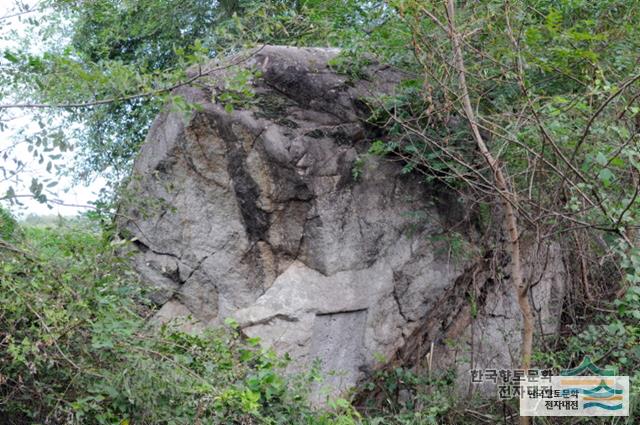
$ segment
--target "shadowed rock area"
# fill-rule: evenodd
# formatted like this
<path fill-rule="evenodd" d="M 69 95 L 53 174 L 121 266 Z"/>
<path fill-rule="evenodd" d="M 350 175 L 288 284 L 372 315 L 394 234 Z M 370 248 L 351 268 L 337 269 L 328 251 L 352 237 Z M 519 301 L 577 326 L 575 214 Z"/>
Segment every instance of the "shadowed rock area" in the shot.
<path fill-rule="evenodd" d="M 437 367 L 455 366 L 459 369 L 461 386 L 467 385 L 469 367 L 509 367 L 516 364 L 520 337 L 520 316 L 507 275 L 497 281 L 486 259 L 473 254 L 475 231 L 455 194 L 425 183 L 419 175 L 402 174 L 403 164 L 389 158 L 368 158 L 357 180 L 353 175 L 354 162 L 380 133 L 365 123 L 368 114 L 367 99 L 391 92 L 404 75 L 387 66 L 374 64 L 364 70 L 365 77 L 356 81 L 331 69 L 328 64 L 340 51 L 333 49 L 268 46 L 235 57 L 233 66 L 190 71 L 208 75 L 175 92 L 200 107 L 190 117 L 169 108 L 156 118 L 136 163 L 128 190 L 132 198 L 120 207 L 120 230 L 136 240 L 135 268 L 154 289 L 151 299 L 159 306 L 158 321 L 192 315 L 196 327 L 219 325 L 225 317 L 234 317 L 248 336 L 261 338 L 263 343 L 293 357 L 292 371 L 307 369 L 315 358 L 322 360 L 324 371 L 337 371 L 324 382 L 335 393 L 349 388 L 378 366 L 381 357 L 420 365 L 433 342 Z M 538 279 L 532 290 L 539 328 L 544 333 L 556 332 L 563 295 L 565 269 L 556 246 L 529 247 L 529 278 Z M 240 70 L 250 70 L 253 96 L 234 96 L 232 111 L 219 100 L 225 93 L 235 95 L 229 84 Z M 444 236 L 454 223 L 467 239 L 468 253 L 452 255 Z M 470 287 L 474 290 L 475 309 L 470 313 Z"/>

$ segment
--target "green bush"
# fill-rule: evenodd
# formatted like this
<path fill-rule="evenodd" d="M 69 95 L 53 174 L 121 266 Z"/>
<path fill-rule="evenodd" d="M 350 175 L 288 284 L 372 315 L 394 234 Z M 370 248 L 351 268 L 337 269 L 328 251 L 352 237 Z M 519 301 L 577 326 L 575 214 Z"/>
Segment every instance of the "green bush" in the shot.
<path fill-rule="evenodd" d="M 309 392 L 313 381 L 319 379 L 315 370 L 293 377 L 282 374 L 286 360 L 260 347 L 258 340 L 243 338 L 231 321 L 226 328 L 210 329 L 198 334 L 185 333 L 175 325 L 150 326 L 146 318 L 154 312 L 147 305 L 136 275 L 128 268 L 129 260 L 121 255 L 122 249 L 84 221 L 54 227 L 20 227 L 8 220 L 10 241 L 0 246 L 0 422 L 10 424 L 323 424 L 453 424 L 474 423 L 474 418 L 466 414 L 465 403 L 473 410 L 474 401 L 456 401 L 452 391 L 454 376 L 447 374 L 431 378 L 399 368 L 379 371 L 362 389 L 381 395 L 375 404 L 361 404 L 364 415 L 360 415 L 348 400 L 338 399 L 321 408 L 314 408 L 309 402 Z M 632 410 L 637 410 L 640 357 L 639 343 L 640 292 L 636 284 L 631 284 L 623 297 L 614 304 L 616 311 L 590 319 L 590 326 L 575 330 L 575 336 L 566 339 L 562 349 L 537 354 L 536 363 L 548 367 L 565 368 L 579 363 L 582 355 L 589 355 L 601 365 L 618 367 L 621 373 L 632 375 Z M 492 400 L 481 400 L 485 417 L 500 419 L 503 408 Z M 628 264 L 629 282 L 635 282 L 636 268 Z M 635 250 L 629 257 L 631 262 L 637 258 Z M 559 419 L 548 423 L 566 423 Z"/>
<path fill-rule="evenodd" d="M 455 374 L 453 370 L 431 374 L 426 371 L 418 373 L 408 369 L 399 367 L 391 369 L 383 369 L 376 372 L 366 384 L 365 390 L 374 396 L 364 402 L 365 408 L 369 411 L 375 412 L 375 417 L 367 418 L 367 423 L 373 425 L 381 424 L 388 425 L 431 425 L 457 423 L 449 420 L 448 416 L 450 416 L 455 404 L 455 393 L 452 389 L 454 385 Z"/>
<path fill-rule="evenodd" d="M 17 227 L 17 221 L 9 211 L 0 207 L 0 240 L 11 240 L 13 237 Z"/>
<path fill-rule="evenodd" d="M 286 361 L 259 347 L 258 341 L 242 339 L 235 329 L 211 329 L 197 335 L 185 333 L 172 326 L 150 327 L 144 317 L 150 313 L 145 307 L 135 275 L 126 267 L 127 261 L 115 255 L 113 247 L 99 235 L 77 226 L 55 228 L 27 228 L 12 250 L 0 249 L 0 411 L 5 424 L 208 424 L 353 423 L 358 416 L 348 403 L 316 411 L 307 402 L 310 375 L 286 380 L 280 372 Z"/>

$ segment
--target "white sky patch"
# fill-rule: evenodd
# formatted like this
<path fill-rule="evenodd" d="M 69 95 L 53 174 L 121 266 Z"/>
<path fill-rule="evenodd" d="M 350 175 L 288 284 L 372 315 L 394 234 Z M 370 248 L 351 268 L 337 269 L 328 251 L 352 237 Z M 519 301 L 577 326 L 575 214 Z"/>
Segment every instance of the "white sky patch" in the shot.
<path fill-rule="evenodd" d="M 7 127 L 4 131 L 0 131 L 0 167 L 9 170 L 15 169 L 14 157 L 25 163 L 25 167 L 11 179 L 6 179 L 0 174 L 0 198 L 2 198 L 11 187 L 17 195 L 26 195 L 18 198 L 22 206 L 15 205 L 9 208 L 20 217 L 30 214 L 46 215 L 55 214 L 71 216 L 86 210 L 90 202 L 96 199 L 100 189 L 106 186 L 106 181 L 99 177 L 88 186 L 74 183 L 71 178 L 56 175 L 55 170 L 47 171 L 48 157 L 44 154 L 44 161 L 40 164 L 38 158 L 34 158 L 33 153 L 29 151 L 29 144 L 25 142 L 20 133 L 33 133 L 38 130 L 38 126 L 34 123 L 34 117 L 28 109 L 12 110 L 9 116 L 4 115 L 0 118 Z M 0 18 L 15 15 L 0 22 L 0 31 L 3 35 L 13 31 L 21 35 L 27 35 L 28 27 L 24 21 L 30 14 L 18 14 L 13 0 L 0 0 Z M 43 181 L 48 179 L 59 183 L 55 186 L 45 190 L 46 197 L 56 202 L 47 205 L 36 201 L 28 197 L 30 193 L 29 189 L 33 178 Z M 75 160 L 75 155 L 72 151 L 62 152 L 56 151 L 51 153 L 62 155 L 55 163 L 63 165 L 73 164 Z M 8 39 L 0 38 L 0 57 L 6 48 L 16 48 L 16 39 Z M 32 6 L 37 6 L 38 0 L 22 1 Z M 11 99 L 0 99 L 1 103 L 10 103 Z M 9 153 L 7 160 L 2 156 L 5 152 Z M 7 202 L 3 200 L 2 205 L 7 206 Z"/>

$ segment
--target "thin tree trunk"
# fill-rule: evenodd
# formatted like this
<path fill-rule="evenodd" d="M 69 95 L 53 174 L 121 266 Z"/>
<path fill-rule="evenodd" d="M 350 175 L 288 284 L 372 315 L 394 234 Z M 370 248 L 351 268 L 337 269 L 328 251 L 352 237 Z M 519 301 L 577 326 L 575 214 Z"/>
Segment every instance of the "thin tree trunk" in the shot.
<path fill-rule="evenodd" d="M 478 149 L 494 175 L 494 182 L 502 203 L 504 212 L 503 223 L 508 236 L 508 249 L 511 259 L 511 277 L 514 289 L 523 319 L 523 329 L 521 349 L 521 368 L 529 369 L 531 361 L 534 323 L 532 309 L 528 297 L 528 286 L 524 283 L 521 256 L 518 224 L 514 206 L 517 201 L 517 195 L 511 191 L 500 165 L 487 147 L 478 127 L 474 111 L 472 107 L 466 81 L 466 71 L 462 52 L 460 36 L 457 32 L 454 22 L 455 10 L 454 0 L 447 0 L 448 30 L 453 49 L 454 59 L 454 65 L 457 69 L 464 111 Z M 530 425 L 530 417 L 520 417 L 520 425 Z"/>

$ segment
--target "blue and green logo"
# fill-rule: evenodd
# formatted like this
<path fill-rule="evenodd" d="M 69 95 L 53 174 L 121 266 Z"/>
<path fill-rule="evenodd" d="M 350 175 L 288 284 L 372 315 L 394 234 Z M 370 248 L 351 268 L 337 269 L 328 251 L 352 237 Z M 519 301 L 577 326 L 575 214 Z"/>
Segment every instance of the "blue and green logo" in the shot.
<path fill-rule="evenodd" d="M 616 384 L 615 376 L 617 376 L 617 371 L 613 368 L 602 369 L 596 366 L 587 355 L 580 365 L 575 368 L 564 370 L 560 372 L 560 383 L 564 393 L 577 393 L 583 409 L 614 411 L 623 409 L 624 392 L 624 388 Z M 578 377 L 579 375 L 580 379 L 573 379 L 570 377 Z M 581 376 L 586 372 L 589 376 Z"/>

